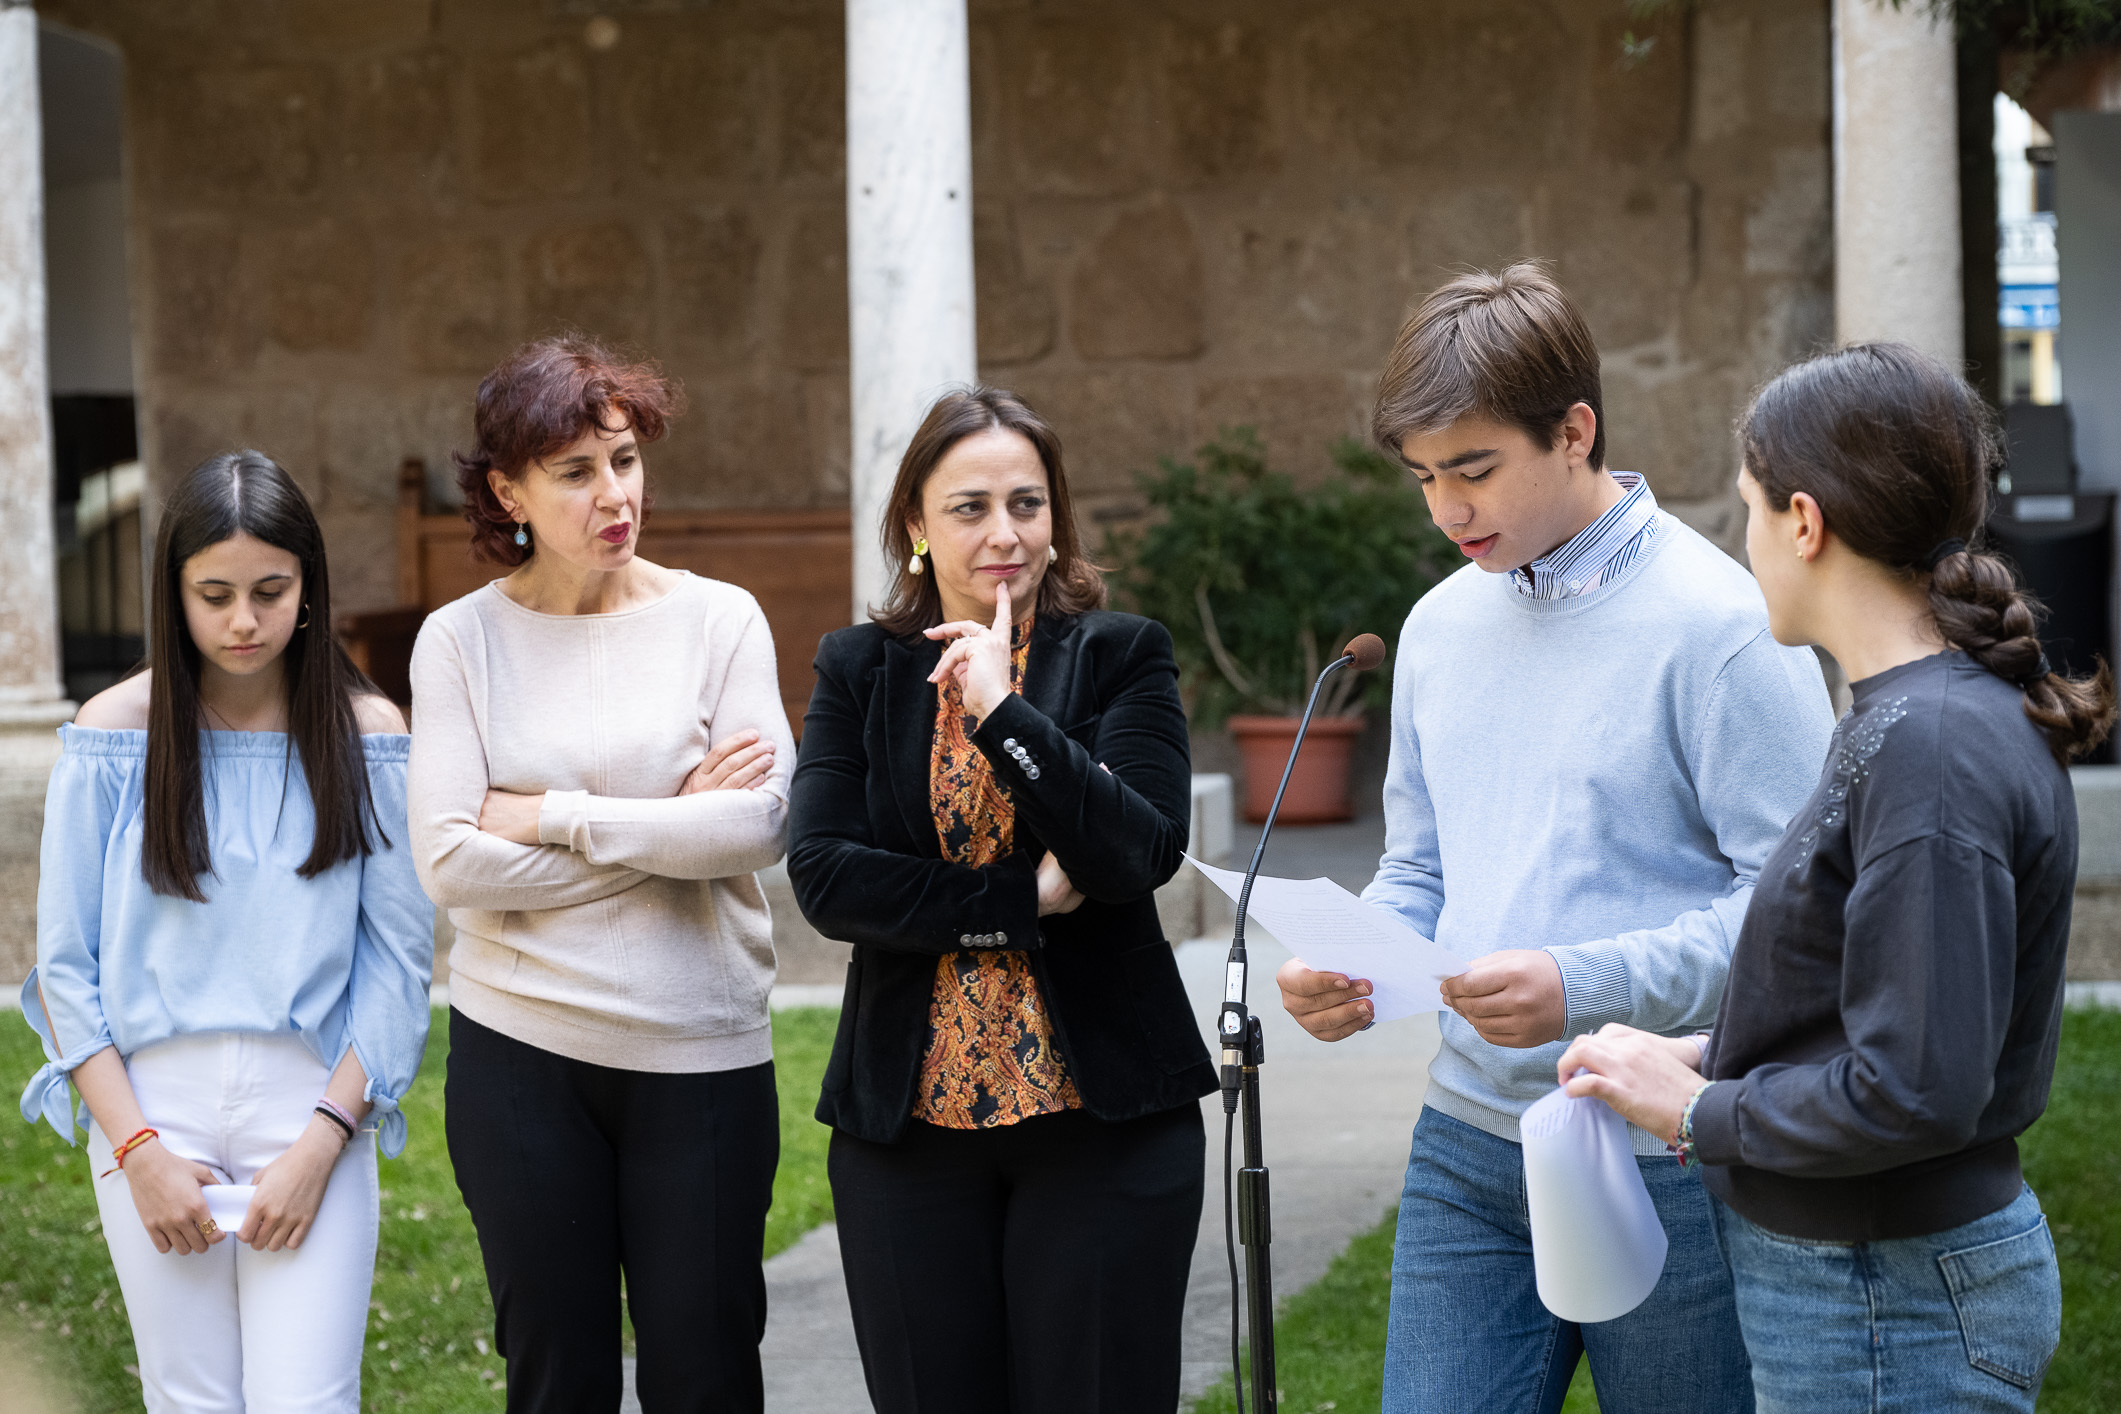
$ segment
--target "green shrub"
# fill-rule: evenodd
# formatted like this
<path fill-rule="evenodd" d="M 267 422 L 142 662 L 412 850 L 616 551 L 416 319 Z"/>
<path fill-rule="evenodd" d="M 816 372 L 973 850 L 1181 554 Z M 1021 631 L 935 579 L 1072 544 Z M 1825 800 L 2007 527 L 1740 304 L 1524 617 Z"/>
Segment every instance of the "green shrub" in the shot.
<path fill-rule="evenodd" d="M 1411 605 L 1451 569 L 1452 545 L 1433 525 L 1420 491 L 1403 468 L 1375 450 L 1345 438 L 1331 447 L 1335 476 L 1309 491 L 1268 467 L 1254 431 L 1238 427 L 1199 449 L 1193 461 L 1160 458 L 1159 469 L 1136 478 L 1157 518 L 1147 529 L 1110 536 L 1106 551 L 1120 567 L 1114 581 L 1122 602 L 1170 628 L 1196 725 L 1215 727 L 1233 712 L 1299 714 L 1318 670 L 1357 632 L 1373 632 L 1392 645 Z M 1338 675 L 1320 709 L 1325 715 L 1349 715 L 1388 701 L 1388 674 Z"/>

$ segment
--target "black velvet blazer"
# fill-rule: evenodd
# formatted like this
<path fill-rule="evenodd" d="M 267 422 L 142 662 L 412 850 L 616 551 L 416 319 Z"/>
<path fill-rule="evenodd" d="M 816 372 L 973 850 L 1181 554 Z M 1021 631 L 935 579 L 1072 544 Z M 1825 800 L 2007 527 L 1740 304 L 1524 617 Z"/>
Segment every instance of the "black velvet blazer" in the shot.
<path fill-rule="evenodd" d="M 865 1140 L 895 1143 L 912 1112 L 939 955 L 971 947 L 1025 952 L 1050 1012 L 1056 1042 L 1089 1112 L 1113 1122 L 1189 1104 L 1217 1084 L 1152 896 L 1181 866 L 1190 818 L 1190 751 L 1169 633 L 1152 619 L 1100 611 L 1036 622 L 1021 692 L 1003 701 L 971 738 L 1015 804 L 1014 852 L 977 869 L 942 858 L 931 805 L 929 771 L 938 690 L 927 682 L 942 646 L 924 637 L 893 638 L 873 623 L 837 631 L 822 639 L 791 797 L 788 872 L 802 913 L 820 933 L 855 944 L 817 1119 Z M 1035 870 L 1051 849 L 1086 900 L 1072 913 L 1038 917 Z"/>

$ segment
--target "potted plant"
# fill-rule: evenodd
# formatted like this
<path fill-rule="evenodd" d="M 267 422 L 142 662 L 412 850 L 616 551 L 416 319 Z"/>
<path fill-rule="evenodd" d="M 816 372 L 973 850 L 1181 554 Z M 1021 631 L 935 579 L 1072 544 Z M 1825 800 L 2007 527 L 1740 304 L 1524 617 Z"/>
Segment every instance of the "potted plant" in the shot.
<path fill-rule="evenodd" d="M 1269 469 L 1253 430 L 1239 427 L 1201 448 L 1191 462 L 1161 457 L 1157 470 L 1136 478 L 1156 517 L 1147 528 L 1113 535 L 1107 545 L 1119 564 L 1116 584 L 1133 609 L 1162 621 L 1172 632 L 1193 722 L 1206 728 L 1227 722 L 1244 759 L 1246 819 L 1264 820 L 1313 680 L 1350 635 L 1369 630 L 1392 642 L 1414 601 L 1452 569 L 1452 546 L 1437 529 L 1409 473 L 1381 453 L 1345 438 L 1331 447 L 1335 475 L 1308 489 Z M 1343 672 L 1328 683 L 1279 817 L 1293 823 L 1348 819 L 1348 762 L 1367 707 L 1382 707 L 1389 698 L 1389 675 Z"/>

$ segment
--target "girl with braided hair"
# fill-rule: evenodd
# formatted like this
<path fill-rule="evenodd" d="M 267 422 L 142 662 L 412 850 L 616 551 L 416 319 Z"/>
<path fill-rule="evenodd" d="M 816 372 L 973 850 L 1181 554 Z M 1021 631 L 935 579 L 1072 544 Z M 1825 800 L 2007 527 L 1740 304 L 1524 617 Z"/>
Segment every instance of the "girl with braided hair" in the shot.
<path fill-rule="evenodd" d="M 1572 1094 L 1596 1096 L 1704 1166 L 1761 1411 L 2032 1411 L 2061 1326 L 2054 1242 L 2019 1166 L 2016 1139 L 2045 1109 L 2055 1056 L 2077 856 L 2077 816 L 2066 763 L 2104 739 L 2116 714 L 2111 670 L 2073 679 L 2054 672 L 2036 637 L 2041 608 L 1980 542 L 2001 453 L 1989 409 L 1954 371 L 1913 349 L 1892 343 L 1851 346 L 1789 368 L 1759 393 L 1741 423 L 1749 554 L 1778 641 L 1824 646 L 1850 674 L 1853 696 L 1816 791 L 1764 867 L 1736 947 L 1714 1033 L 1674 1040 L 1611 1025 L 1578 1041 L 1560 1059 L 1558 1077 Z"/>

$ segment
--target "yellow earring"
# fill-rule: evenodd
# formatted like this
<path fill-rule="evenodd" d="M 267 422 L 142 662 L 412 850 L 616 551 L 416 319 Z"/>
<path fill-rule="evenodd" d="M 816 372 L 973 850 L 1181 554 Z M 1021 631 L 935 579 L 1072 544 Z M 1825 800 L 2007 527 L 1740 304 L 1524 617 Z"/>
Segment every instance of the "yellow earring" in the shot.
<path fill-rule="evenodd" d="M 913 555 L 908 567 L 910 573 L 917 576 L 923 574 L 925 569 L 922 557 L 928 553 L 928 543 L 924 537 L 917 540 L 913 548 Z"/>

